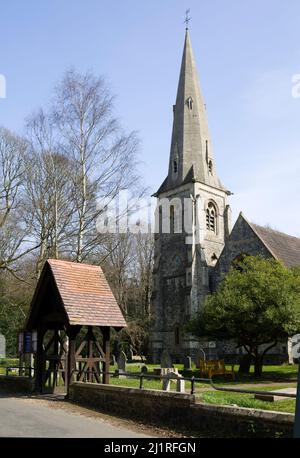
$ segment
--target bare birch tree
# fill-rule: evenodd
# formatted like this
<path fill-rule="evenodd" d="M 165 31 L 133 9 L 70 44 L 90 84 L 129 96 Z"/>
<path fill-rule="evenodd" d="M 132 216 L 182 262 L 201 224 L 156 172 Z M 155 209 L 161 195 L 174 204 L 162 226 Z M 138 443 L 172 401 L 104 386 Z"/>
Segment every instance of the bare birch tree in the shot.
<path fill-rule="evenodd" d="M 60 254 L 67 255 L 71 249 L 67 236 L 68 226 L 71 222 L 74 208 L 71 181 L 71 173 L 72 165 L 68 158 L 59 153 L 59 146 L 48 115 L 41 110 L 28 120 L 27 126 L 30 148 L 25 160 L 27 165 L 25 177 L 26 197 L 25 205 L 27 218 L 31 220 L 34 235 L 40 246 L 36 266 L 36 274 L 38 278 L 44 262 L 47 257 L 59 258 Z"/>
<path fill-rule="evenodd" d="M 69 234 L 75 238 L 75 258 L 79 263 L 89 255 L 97 244 L 101 243 L 102 235 L 96 233 L 96 218 L 101 210 L 97 210 L 97 201 L 114 199 L 121 189 L 137 188 L 138 178 L 136 174 L 136 156 L 138 145 L 138 141 L 135 133 L 126 134 L 122 130 L 117 120 L 113 115 L 113 99 L 103 79 L 95 77 L 89 73 L 83 74 L 70 70 L 65 75 L 63 79 L 56 89 L 55 103 L 53 113 L 53 118 L 61 138 L 64 153 L 75 165 L 72 181 L 75 210 L 73 221 L 73 231 Z"/>

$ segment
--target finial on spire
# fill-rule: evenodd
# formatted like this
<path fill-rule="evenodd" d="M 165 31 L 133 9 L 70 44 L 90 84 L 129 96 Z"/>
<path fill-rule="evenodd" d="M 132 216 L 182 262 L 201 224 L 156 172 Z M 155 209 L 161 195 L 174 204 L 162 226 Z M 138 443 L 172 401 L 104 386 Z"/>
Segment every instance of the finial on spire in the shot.
<path fill-rule="evenodd" d="M 188 30 L 189 26 L 189 21 L 190 23 L 191 17 L 189 16 L 190 10 L 191 9 L 187 9 L 185 15 L 186 13 L 186 17 L 184 22 L 186 25 L 186 30 Z"/>

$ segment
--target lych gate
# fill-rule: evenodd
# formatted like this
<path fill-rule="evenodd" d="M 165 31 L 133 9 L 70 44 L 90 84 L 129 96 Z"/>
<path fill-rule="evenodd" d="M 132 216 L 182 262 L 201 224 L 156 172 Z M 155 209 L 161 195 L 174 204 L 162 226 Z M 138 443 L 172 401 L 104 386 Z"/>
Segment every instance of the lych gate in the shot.
<path fill-rule="evenodd" d="M 70 382 L 74 380 L 109 383 L 110 345 L 110 327 L 119 330 L 126 326 L 126 322 L 111 290 L 100 267 L 91 265 L 49 259 L 44 267 L 35 292 L 26 326 L 27 331 L 37 331 L 37 345 L 35 361 L 35 369 L 36 389 L 41 392 L 53 392 L 62 388 L 66 391 Z"/>

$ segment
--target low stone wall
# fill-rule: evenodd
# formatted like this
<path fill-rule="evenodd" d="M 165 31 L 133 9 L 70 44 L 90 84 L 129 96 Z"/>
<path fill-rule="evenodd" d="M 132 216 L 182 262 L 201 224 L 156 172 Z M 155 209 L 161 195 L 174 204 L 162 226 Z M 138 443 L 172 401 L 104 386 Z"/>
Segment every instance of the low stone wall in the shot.
<path fill-rule="evenodd" d="M 172 419 L 180 419 L 181 412 L 189 408 L 195 401 L 194 396 L 190 395 L 170 392 L 129 388 L 110 385 L 100 385 L 92 383 L 87 383 L 75 382 L 70 385 L 69 390 L 69 399 L 76 402 L 93 407 L 100 410 L 138 419 L 146 419 L 150 422 L 165 421 Z"/>
<path fill-rule="evenodd" d="M 200 425 L 201 434 L 208 435 L 213 431 L 215 437 L 231 437 L 235 438 L 240 437 L 268 437 L 289 438 L 293 436 L 294 414 L 251 409 L 239 407 L 209 405 L 200 403 L 190 407 L 188 417 L 191 424 L 196 424 Z"/>
<path fill-rule="evenodd" d="M 27 377 L 17 376 L 7 375 L 9 376 L 4 375 L 0 375 L 0 392 L 4 391 L 12 393 L 32 393 L 34 389 L 34 379 Z"/>
<path fill-rule="evenodd" d="M 187 430 L 196 435 L 207 437 L 292 437 L 294 420 L 294 415 L 260 410 L 256 410 L 226 406 L 219 406 L 196 403 L 193 395 L 151 390 L 143 390 L 107 385 L 100 385 L 89 383 L 74 382 L 69 389 L 69 399 L 77 403 L 95 408 L 104 412 L 113 413 L 125 417 L 145 421 L 156 425 L 163 424 L 182 431 Z"/>

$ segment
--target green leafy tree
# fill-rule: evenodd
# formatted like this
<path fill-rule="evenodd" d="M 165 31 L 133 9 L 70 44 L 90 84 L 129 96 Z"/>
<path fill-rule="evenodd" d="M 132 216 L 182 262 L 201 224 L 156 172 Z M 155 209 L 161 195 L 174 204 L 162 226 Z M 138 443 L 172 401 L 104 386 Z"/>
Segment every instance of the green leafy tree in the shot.
<path fill-rule="evenodd" d="M 300 268 L 288 269 L 279 261 L 272 259 L 266 259 L 262 257 L 245 256 L 234 263 L 216 292 L 208 296 L 202 308 L 188 324 L 187 330 L 197 337 L 212 337 L 216 339 L 232 339 L 236 341 L 238 347 L 243 347 L 254 361 L 256 376 L 260 376 L 262 372 L 263 361 L 265 354 L 281 340 L 298 332 L 300 328 Z"/>

